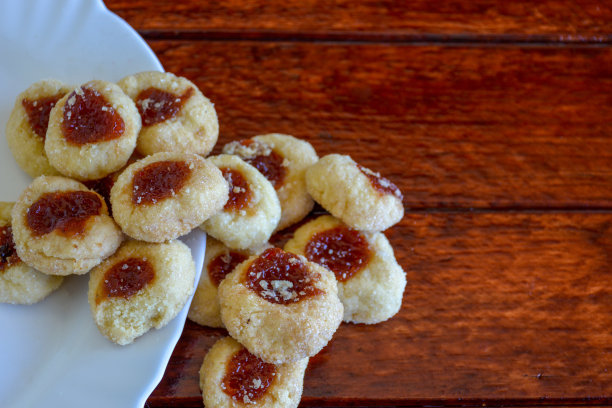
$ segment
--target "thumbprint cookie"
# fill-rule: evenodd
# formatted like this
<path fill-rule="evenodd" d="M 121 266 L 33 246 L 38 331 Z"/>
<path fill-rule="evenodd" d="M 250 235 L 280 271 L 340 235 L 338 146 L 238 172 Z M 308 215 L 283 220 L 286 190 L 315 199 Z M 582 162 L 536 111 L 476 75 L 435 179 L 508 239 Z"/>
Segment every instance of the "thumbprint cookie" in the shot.
<path fill-rule="evenodd" d="M 141 126 L 141 121 L 134 103 L 116 84 L 104 81 L 94 80 L 78 87 L 58 101 L 51 111 L 45 142 L 45 151 L 51 165 L 65 176 L 81 180 L 99 179 L 123 167 L 133 153 Z"/>
<path fill-rule="evenodd" d="M 95 324 L 103 335 L 119 345 L 127 345 L 154 327 L 158 329 L 164 326 L 174 318 L 184 306 L 193 290 L 195 275 L 195 266 L 189 247 L 177 240 L 161 243 L 148 243 L 130 240 L 125 242 L 114 254 L 91 271 L 88 292 L 88 299 Z"/>
<path fill-rule="evenodd" d="M 254 254 L 268 247 L 268 244 L 256 250 L 252 249 L 242 250 L 231 249 L 220 242 L 211 237 L 207 237 L 205 257 L 199 282 L 192 301 L 188 315 L 189 319 L 203 326 L 216 327 L 224 327 L 220 315 L 219 305 L 217 297 L 218 287 L 227 274 L 231 273 L 236 266 Z"/>
<path fill-rule="evenodd" d="M 57 80 L 50 79 L 37 82 L 33 84 L 23 92 L 17 96 L 15 104 L 7 123 L 6 128 L 7 143 L 18 165 L 29 175 L 34 178 L 43 175 L 59 175 L 58 171 L 50 165 L 44 147 L 50 112 L 57 102 L 71 90 L 68 86 Z"/>
<path fill-rule="evenodd" d="M 237 156 L 227 155 L 221 155 L 207 158 L 210 162 L 219 168 L 229 186 L 229 197 L 222 210 L 209 218 L 202 226 L 207 233 L 221 241 L 230 248 L 244 249 L 250 247 L 261 245 L 268 241 L 280 218 L 281 210 L 279 200 L 270 182 L 258 171 Z"/>
<path fill-rule="evenodd" d="M 13 240 L 11 221 L 11 210 L 14 203 L 0 202 L 0 303 L 25 304 L 31 304 L 36 303 L 43 299 L 60 286 L 64 277 L 44 274 L 32 268 L 23 262 L 17 254 Z"/>
<path fill-rule="evenodd" d="M 399 311 L 406 283 L 406 275 L 396 260 L 391 246 L 384 234 L 359 231 L 350 228 L 332 216 L 326 215 L 317 218 L 303 225 L 295 231 L 294 237 L 287 242 L 284 250 L 305 256 L 308 260 L 324 266 L 335 274 L 338 285 L 338 295 L 344 306 L 344 322 L 374 324 L 389 319 Z"/>
<path fill-rule="evenodd" d="M 306 185 L 308 191 L 315 201 L 337 218 L 352 228 L 368 231 L 383 231 L 401 220 L 404 213 L 401 192 L 394 184 L 380 175 L 356 163 L 349 155 L 330 154 L 322 158 L 306 171 Z"/>
<path fill-rule="evenodd" d="M 18 255 L 26 263 L 44 273 L 55 275 L 84 274 L 114 252 L 121 243 L 123 236 L 119 228 L 108 214 L 107 207 L 102 197 L 75 180 L 57 176 L 40 176 L 33 181 L 22 193 L 12 210 L 13 236 Z"/>
<path fill-rule="evenodd" d="M 118 84 L 131 99 L 135 102 L 142 120 L 142 129 L 138 138 L 137 150 L 144 155 L 148 155 L 164 151 L 195 153 L 205 156 L 211 151 L 217 141 L 219 130 L 218 120 L 214 106 L 191 81 L 183 77 L 178 77 L 171 73 L 157 72 L 152 71 L 139 73 L 125 77 Z"/>
<path fill-rule="evenodd" d="M 226 337 L 217 341 L 208 352 L 203 361 L 200 371 L 200 387 L 202 391 L 204 406 L 220 408 L 249 407 L 282 408 L 298 407 L 302 395 L 304 374 L 309 360 L 305 358 L 294 362 L 282 364 L 272 364 L 264 361 L 249 352 L 246 348 L 230 337 Z"/>
<path fill-rule="evenodd" d="M 329 341 L 341 322 L 343 314 L 343 307 L 338 297 L 336 281 L 332 273 L 320 265 L 307 261 L 304 257 L 289 253 L 277 248 L 270 248 L 240 264 L 220 283 L 218 295 L 222 320 L 230 335 L 241 343 L 252 353 L 267 362 L 278 364 L 295 361 L 312 356 L 321 350 Z"/>
<path fill-rule="evenodd" d="M 282 210 L 281 218 L 276 230 L 280 230 L 300 221 L 312 210 L 314 203 L 306 189 L 305 180 L 305 170 L 318 161 L 318 157 L 313 147 L 307 142 L 289 135 L 279 134 L 266 134 L 243 140 L 229 143 L 223 149 L 224 153 L 238 155 L 261 172 L 273 185 L 279 198 Z"/>
<path fill-rule="evenodd" d="M 199 155 L 183 153 L 161 152 L 142 159 L 128 166 L 120 175 L 111 190 L 111 201 L 114 218 L 126 234 L 135 239 L 151 242 L 161 242 L 182 236 L 201 224 L 213 214 L 222 209 L 228 197 L 228 185 L 219 169 Z"/>

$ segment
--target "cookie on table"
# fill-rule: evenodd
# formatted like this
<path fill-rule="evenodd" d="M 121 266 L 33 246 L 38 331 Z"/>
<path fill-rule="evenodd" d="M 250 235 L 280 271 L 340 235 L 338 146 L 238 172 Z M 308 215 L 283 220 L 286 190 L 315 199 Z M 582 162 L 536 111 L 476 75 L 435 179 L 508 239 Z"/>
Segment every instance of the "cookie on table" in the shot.
<path fill-rule="evenodd" d="M 305 170 L 318 161 L 318 157 L 313 147 L 307 142 L 289 135 L 279 134 L 266 134 L 243 140 L 229 143 L 222 148 L 224 153 L 237 155 L 258 169 L 273 185 L 279 198 L 282 210 L 281 218 L 276 230 L 281 230 L 300 221 L 312 210 L 314 203 L 306 189 L 305 180 Z"/>
<path fill-rule="evenodd" d="M 58 288 L 63 281 L 63 277 L 59 276 L 46 275 L 32 268 L 23 262 L 19 257 L 14 246 L 11 223 L 11 210 L 14 203 L 0 202 L 0 303 L 25 304 L 33 304 L 38 302 L 43 299 Z"/>
<path fill-rule="evenodd" d="M 189 247 L 177 240 L 164 243 L 148 243 L 130 240 L 124 243 L 114 254 L 91 271 L 89 282 L 88 299 L 94 320 L 101 333 L 110 340 L 120 345 L 127 345 L 154 327 L 158 329 L 170 322 L 182 309 L 192 292 L 195 278 L 195 265 Z"/>
<path fill-rule="evenodd" d="M 230 335 L 241 343 L 252 353 L 267 362 L 278 364 L 295 361 L 312 356 L 321 350 L 328 342 L 342 321 L 343 307 L 338 297 L 336 281 L 332 273 L 325 268 L 300 256 L 286 252 L 278 248 L 270 248 L 240 264 L 220 283 L 218 295 L 222 320 Z"/>
<path fill-rule="evenodd" d="M 171 73 L 150 71 L 138 73 L 124 78 L 118 83 L 127 95 L 134 100 L 138 108 L 142 121 L 143 126 L 139 136 L 137 150 L 144 155 L 148 155 L 164 151 L 195 153 L 205 156 L 212 150 L 218 138 L 219 128 L 216 112 L 213 105 L 192 82 L 183 77 L 178 77 Z"/>
<path fill-rule="evenodd" d="M 251 353 L 239 343 L 230 337 L 226 337 L 217 341 L 208 352 L 203 361 L 200 371 L 200 388 L 202 392 L 203 400 L 205 407 L 248 407 L 285 408 L 298 407 L 302 395 L 304 374 L 308 363 L 308 358 L 285 364 L 275 364 L 267 363 Z"/>
<path fill-rule="evenodd" d="M 43 175 L 59 175 L 58 171 L 50 165 L 44 147 L 50 111 L 63 96 L 72 90 L 61 81 L 52 79 L 37 81 L 17 96 L 14 107 L 6 125 L 7 143 L 18 165 L 29 175 L 34 178 Z"/>
<path fill-rule="evenodd" d="M 141 120 L 134 103 L 116 84 L 104 81 L 94 80 L 78 87 L 58 101 L 51 111 L 45 142 L 45 151 L 51 165 L 63 175 L 80 180 L 99 179 L 123 167 L 133 153 L 141 126 Z"/>
<path fill-rule="evenodd" d="M 230 248 L 243 249 L 260 245 L 267 242 L 278 224 L 281 214 L 281 207 L 277 196 L 270 182 L 258 171 L 237 156 L 223 154 L 218 156 L 208 157 L 209 161 L 220 169 L 229 186 L 229 197 L 222 210 L 215 214 L 205 221 L 201 227 L 210 235 L 221 241 Z"/>
<path fill-rule="evenodd" d="M 309 260 L 321 264 L 334 273 L 338 284 L 338 295 L 344 306 L 344 315 L 343 320 L 347 322 L 373 324 L 389 319 L 397 313 L 401 307 L 403 294 L 406 284 L 406 275 L 396 260 L 391 246 L 384 234 L 377 232 L 363 232 L 350 228 L 332 216 L 323 215 L 303 225 L 295 231 L 294 237 L 285 244 L 284 249 L 290 252 L 303 255 Z"/>
<path fill-rule="evenodd" d="M 207 238 L 205 256 L 199 282 L 192 301 L 188 315 L 189 319 L 204 326 L 224 328 L 220 315 L 220 310 L 217 295 L 218 287 L 221 282 L 237 265 L 256 253 L 268 247 L 267 243 L 262 248 L 239 250 L 229 248 L 222 243 L 209 236 Z"/>
<path fill-rule="evenodd" d="M 380 175 L 358 164 L 349 155 L 330 154 L 322 158 L 306 171 L 306 184 L 308 192 L 322 207 L 351 227 L 359 230 L 372 231 L 383 231 L 401 220 L 404 213 L 401 192 L 394 184 Z"/>
<path fill-rule="evenodd" d="M 213 214 L 222 209 L 228 197 L 228 185 L 219 169 L 199 155 L 184 153 L 162 152 L 144 158 L 128 166 L 120 175 L 111 190 L 111 202 L 115 219 L 125 233 L 133 238 L 150 242 L 161 242 L 182 236 L 201 224 Z"/>
<path fill-rule="evenodd" d="M 22 193 L 12 210 L 13 236 L 18 255 L 25 262 L 39 271 L 54 275 L 84 274 L 114 252 L 123 240 L 123 233 L 108 214 L 107 206 L 100 195 L 86 188 L 82 183 L 64 177 L 54 176 L 40 176 L 34 180 Z"/>

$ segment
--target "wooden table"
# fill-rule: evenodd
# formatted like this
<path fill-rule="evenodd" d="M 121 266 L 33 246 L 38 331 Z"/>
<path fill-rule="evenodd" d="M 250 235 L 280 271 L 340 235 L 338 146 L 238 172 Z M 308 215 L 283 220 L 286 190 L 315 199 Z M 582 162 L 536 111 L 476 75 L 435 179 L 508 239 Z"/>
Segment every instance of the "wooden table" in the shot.
<path fill-rule="evenodd" d="M 228 1 L 107 0 L 108 7 L 129 22 L 148 42 L 167 70 L 192 79 L 216 105 L 221 131 L 218 147 L 229 141 L 269 132 L 288 133 L 310 141 L 321 156 L 333 152 L 348 153 L 361 163 L 386 175 L 403 190 L 406 214 L 402 222 L 386 232 L 409 279 L 400 313 L 388 322 L 376 326 L 342 325 L 329 346 L 311 360 L 305 379 L 302 406 L 612 405 L 612 3 L 603 1 L 540 0 L 350 1 L 276 0 Z M 226 332 L 187 324 L 163 379 L 148 401 L 148 407 L 202 407 L 197 371 L 209 346 Z"/>

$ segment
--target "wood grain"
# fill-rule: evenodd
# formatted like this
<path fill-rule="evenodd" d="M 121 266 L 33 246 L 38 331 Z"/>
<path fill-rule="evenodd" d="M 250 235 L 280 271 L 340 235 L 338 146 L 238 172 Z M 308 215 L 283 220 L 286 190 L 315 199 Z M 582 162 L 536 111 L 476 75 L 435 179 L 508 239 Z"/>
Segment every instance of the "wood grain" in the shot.
<path fill-rule="evenodd" d="M 327 2 L 311 0 L 207 1 L 190 0 L 177 3 L 160 0 L 106 0 L 107 6 L 145 35 L 182 35 L 237 38 L 273 38 L 357 40 L 371 39 L 384 41 L 403 40 L 450 40 L 455 39 L 476 40 L 480 37 L 510 41 L 526 41 L 602 42 L 612 40 L 612 5 L 608 2 L 590 0 L 574 1 L 566 0 L 520 1 L 462 0 L 438 1 L 419 0 L 410 2 L 393 0 L 375 1 L 362 1 L 343 0 Z"/>
<path fill-rule="evenodd" d="M 481 403 L 498 404 L 612 404 L 612 214 L 539 213 L 535 214 L 446 213 L 442 214 L 410 214 L 387 234 L 394 244 L 397 257 L 407 272 L 408 284 L 400 313 L 388 322 L 373 326 L 343 324 L 329 345 L 311 360 L 305 379 L 302 406 L 336 405 L 413 405 Z M 165 406 L 173 401 L 178 406 L 199 406 L 198 372 L 203 356 L 214 341 L 226 332 L 208 329 L 189 323 L 173 356 L 165 378 L 149 400 L 150 407 Z"/>
<path fill-rule="evenodd" d="M 151 45 L 166 69 L 192 79 L 214 103 L 219 116 L 221 135 L 219 143 L 269 132 L 289 133 L 310 141 L 321 155 L 338 152 L 351 155 L 363 164 L 383 172 L 405 193 L 404 205 L 411 209 L 444 208 L 608 208 L 612 206 L 612 152 L 609 148 L 612 122 L 601 118 L 612 118 L 612 52 L 611 48 L 485 47 L 464 47 L 304 44 L 289 43 L 152 41 Z"/>

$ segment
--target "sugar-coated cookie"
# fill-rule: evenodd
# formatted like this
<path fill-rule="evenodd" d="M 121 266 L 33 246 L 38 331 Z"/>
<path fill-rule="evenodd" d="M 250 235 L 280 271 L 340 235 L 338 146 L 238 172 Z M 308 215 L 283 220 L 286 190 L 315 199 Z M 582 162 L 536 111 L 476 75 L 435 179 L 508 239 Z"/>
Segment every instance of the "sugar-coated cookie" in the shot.
<path fill-rule="evenodd" d="M 220 169 L 229 186 L 229 197 L 222 210 L 208 218 L 202 225 L 202 229 L 231 248 L 243 249 L 260 245 L 267 242 L 278 224 L 281 214 L 281 207 L 276 193 L 270 182 L 258 171 L 237 156 L 223 154 L 218 156 L 208 157 L 209 161 Z"/>
<path fill-rule="evenodd" d="M 25 304 L 32 304 L 38 302 L 43 299 L 60 286 L 64 277 L 44 274 L 32 268 L 23 262 L 17 254 L 13 240 L 11 222 L 11 210 L 14 203 L 0 202 L 0 303 Z"/>
<path fill-rule="evenodd" d="M 55 275 L 82 274 L 87 272 L 94 266 L 113 253 L 122 241 L 123 236 L 119 228 L 108 214 L 107 207 L 102 197 L 75 180 L 57 176 L 40 176 L 33 181 L 22 193 L 12 210 L 13 236 L 18 255 L 26 263 L 44 273 Z"/>
<path fill-rule="evenodd" d="M 64 175 L 81 180 L 99 179 L 123 167 L 133 153 L 141 126 L 141 120 L 134 103 L 116 84 L 104 81 L 94 80 L 78 87 L 58 101 L 51 111 L 45 142 L 45 151 L 51 165 Z"/>
<path fill-rule="evenodd" d="M 14 107 L 6 125 L 7 143 L 15 159 L 21 168 L 32 177 L 37 177 L 41 175 L 59 175 L 58 171 L 50 165 L 45 152 L 44 146 L 50 111 L 59 99 L 71 91 L 70 87 L 57 80 L 49 79 L 37 82 L 33 84 L 17 96 Z"/>
<path fill-rule="evenodd" d="M 229 248 L 222 243 L 209 236 L 207 238 L 205 256 L 199 282 L 192 301 L 188 315 L 189 319 L 203 326 L 216 327 L 224 327 L 220 315 L 220 310 L 217 295 L 219 285 L 226 275 L 232 272 L 237 265 L 256 253 L 257 253 L 270 246 L 267 244 L 260 248 L 239 250 Z"/>
<path fill-rule="evenodd" d="M 154 327 L 158 329 L 164 326 L 175 317 L 183 307 L 193 290 L 195 275 L 195 265 L 189 247 L 177 240 L 164 243 L 147 243 L 130 240 L 121 245 L 117 252 L 91 271 L 88 292 L 88 299 L 94 320 L 101 333 L 110 340 L 121 345 L 128 344 Z"/>
<path fill-rule="evenodd" d="M 266 134 L 243 140 L 232 142 L 224 146 L 223 153 L 238 155 L 258 169 L 267 179 L 271 181 L 278 195 L 282 210 L 281 218 L 276 230 L 283 229 L 301 220 L 312 210 L 314 203 L 306 189 L 305 180 L 305 170 L 318 161 L 318 157 L 313 147 L 307 142 L 289 135 L 279 134 Z"/>
<path fill-rule="evenodd" d="M 121 174 L 111 189 L 111 202 L 115 219 L 125 233 L 133 238 L 150 242 L 161 242 L 179 237 L 189 232 L 222 208 L 228 198 L 228 184 L 218 168 L 199 155 L 185 153 L 161 152 L 144 158 L 128 166 Z"/>
<path fill-rule="evenodd" d="M 307 190 L 314 199 L 333 215 L 351 227 L 359 230 L 372 231 L 383 231 L 401 220 L 404 213 L 401 192 L 394 184 L 380 175 L 356 163 L 350 156 L 335 154 L 331 154 L 322 158 L 306 171 L 306 182 Z"/>
<path fill-rule="evenodd" d="M 124 78 L 118 83 L 127 95 L 134 100 L 141 116 L 143 126 L 138 141 L 137 150 L 144 155 L 165 151 L 189 153 L 195 153 L 205 156 L 211 151 L 217 141 L 219 129 L 218 120 L 214 106 L 191 81 L 183 77 L 178 77 L 171 73 L 150 71 L 138 73 Z"/>
<path fill-rule="evenodd" d="M 309 260 L 323 265 L 334 273 L 338 282 L 338 295 L 344 306 L 344 322 L 373 324 L 389 319 L 399 311 L 406 283 L 406 275 L 396 260 L 390 243 L 382 233 L 361 232 L 350 228 L 332 216 L 323 215 L 303 225 L 295 231 L 294 237 L 286 243 L 284 250 L 303 255 Z"/>
<path fill-rule="evenodd" d="M 307 261 L 304 257 L 286 252 L 278 248 L 270 248 L 240 264 L 220 283 L 218 295 L 221 311 L 221 318 L 230 335 L 241 343 L 251 352 L 267 362 L 278 364 L 295 361 L 312 356 L 321 350 L 329 341 L 341 322 L 343 314 L 343 307 L 338 297 L 336 280 L 331 272 L 317 264 Z"/>
<path fill-rule="evenodd" d="M 304 374 L 308 363 L 308 358 L 285 364 L 275 364 L 267 363 L 251 353 L 239 343 L 230 337 L 226 337 L 217 341 L 205 356 L 200 371 L 200 386 L 205 406 L 211 408 L 263 407 L 268 408 L 287 408 L 298 407 L 302 395 Z"/>

